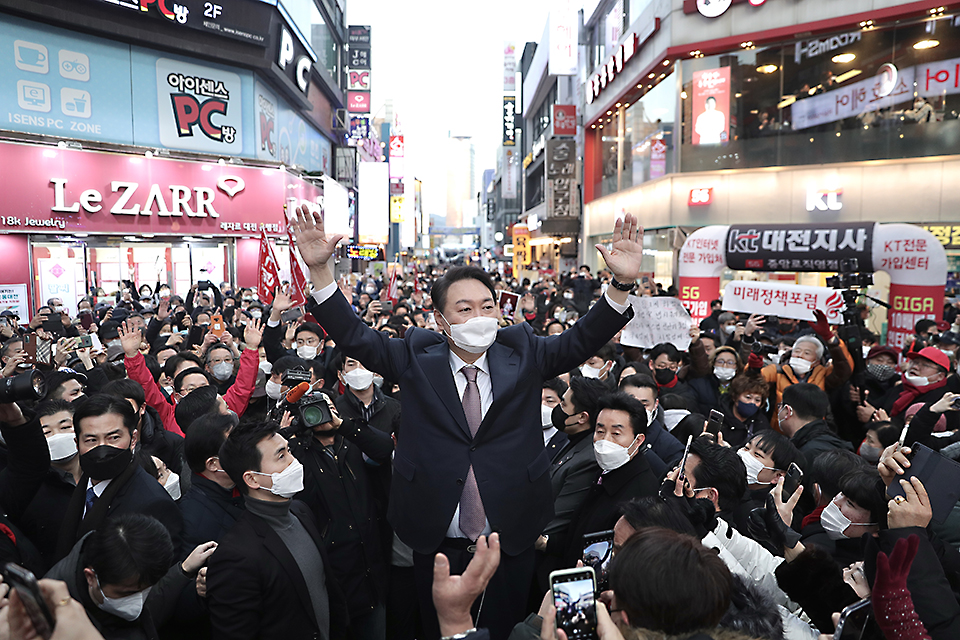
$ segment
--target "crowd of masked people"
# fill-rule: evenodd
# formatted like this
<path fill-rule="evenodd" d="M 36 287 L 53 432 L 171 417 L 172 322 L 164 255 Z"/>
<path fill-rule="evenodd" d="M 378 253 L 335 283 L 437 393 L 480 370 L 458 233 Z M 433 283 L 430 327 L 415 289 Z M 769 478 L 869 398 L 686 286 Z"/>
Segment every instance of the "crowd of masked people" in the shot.
<path fill-rule="evenodd" d="M 45 380 L 42 398 L 8 385 L 0 413 L 0 563 L 13 562 L 33 572 L 56 622 L 53 638 L 155 639 L 313 638 L 398 639 L 428 638 L 423 615 L 436 615 L 444 638 L 487 638 L 489 631 L 461 628 L 472 620 L 499 555 L 498 535 L 478 539 L 467 574 L 455 579 L 438 559 L 434 576 L 435 613 L 419 611 L 411 549 L 391 530 L 386 515 L 403 390 L 338 347 L 284 287 L 266 302 L 251 290 L 200 282 L 185 296 L 172 295 L 168 286 L 127 283 L 113 296 L 84 297 L 72 315 L 58 298 L 49 299 L 26 324 L 9 310 L 0 315 L 2 377 L 12 379 L 36 368 Z M 536 541 L 536 576 L 529 588 L 528 617 L 514 626 L 509 638 L 556 638 L 549 574 L 584 560 L 584 538 L 608 532 L 614 559 L 597 572 L 602 584 L 595 609 L 601 638 L 813 639 L 832 636 L 839 612 L 869 596 L 873 615 L 862 638 L 960 638 L 960 488 L 902 480 L 914 452 L 926 448 L 949 462 L 960 458 L 960 382 L 956 370 L 960 328 L 921 320 L 912 344 L 895 350 L 864 330 L 862 358 L 855 359 L 820 312 L 812 322 L 725 313 L 717 300 L 708 319 L 691 326 L 686 350 L 666 342 L 647 350 L 612 340 L 575 370 L 543 382 L 540 416 L 556 514 Z M 495 276 L 495 287 L 511 301 L 501 325 L 526 323 L 542 337 L 564 333 L 586 314 L 610 284 L 611 274 L 583 268 L 536 282 Z M 410 327 L 437 331 L 430 291 L 442 268 L 404 276 L 392 295 L 386 281 L 369 275 L 338 286 L 359 318 L 390 338 L 402 339 Z M 1 585 L 0 637 L 34 637 L 37 623 L 20 595 Z M 639 295 L 666 295 L 648 284 Z"/>

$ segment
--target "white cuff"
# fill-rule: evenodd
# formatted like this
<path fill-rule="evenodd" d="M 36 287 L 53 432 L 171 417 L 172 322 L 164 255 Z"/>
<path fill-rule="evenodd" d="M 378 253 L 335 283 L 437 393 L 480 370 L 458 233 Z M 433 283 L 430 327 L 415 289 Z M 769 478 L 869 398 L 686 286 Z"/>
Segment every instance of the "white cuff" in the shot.
<path fill-rule="evenodd" d="M 338 288 L 336 281 L 334 281 L 323 288 L 312 293 L 312 295 L 317 304 L 321 304 L 334 295 Z"/>
<path fill-rule="evenodd" d="M 603 294 L 609 305 L 616 311 L 623 315 L 630 306 L 629 300 L 626 304 L 622 304 L 614 301 L 609 295 L 609 290 Z"/>
<path fill-rule="evenodd" d="M 267 327 L 274 327 L 279 326 L 280 322 L 279 320 L 277 321 L 271 320 L 273 319 L 268 319 L 267 323 Z"/>

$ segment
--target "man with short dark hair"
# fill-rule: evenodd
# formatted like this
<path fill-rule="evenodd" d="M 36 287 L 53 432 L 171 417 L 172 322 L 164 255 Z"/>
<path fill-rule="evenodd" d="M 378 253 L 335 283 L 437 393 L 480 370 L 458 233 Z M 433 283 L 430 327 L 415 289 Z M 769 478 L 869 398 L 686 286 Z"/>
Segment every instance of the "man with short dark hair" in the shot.
<path fill-rule="evenodd" d="M 346 625 L 346 610 L 341 591 L 332 573 L 313 514 L 307 506 L 291 499 L 304 488 L 303 467 L 290 451 L 287 442 L 270 422 L 242 426 L 234 429 L 221 447 L 218 461 L 245 499 L 246 510 L 223 538 L 208 564 L 207 581 L 209 609 L 214 640 L 256 639 L 261 640 L 291 640 L 295 638 L 316 638 L 323 640 L 341 637 Z"/>
<path fill-rule="evenodd" d="M 500 531 L 504 556 L 488 588 L 478 624 L 489 627 L 494 638 L 506 637 L 525 616 L 525 601 L 534 569 L 534 542 L 552 516 L 548 457 L 542 443 L 539 411 L 542 382 L 581 364 L 626 325 L 631 314 L 627 298 L 638 277 L 642 254 L 639 223 L 629 213 L 614 226 L 612 249 L 597 245 L 608 267 L 615 275 L 603 297 L 572 328 L 555 337 L 538 337 L 527 322 L 500 329 L 496 292 L 489 274 L 476 267 L 453 267 L 430 288 L 438 326 L 443 335 L 411 326 L 402 340 L 393 340 L 363 324 L 340 293 L 328 262 L 342 236 L 327 237 L 321 219 L 303 207 L 293 224 L 298 252 L 308 266 L 315 291 L 307 307 L 342 349 L 403 388 L 401 430 L 393 463 L 389 517 L 400 538 L 414 548 L 419 597 L 428 639 L 439 635 L 431 594 L 435 553 L 444 552 L 456 574 L 466 567 L 474 541 L 496 529 Z"/>
<path fill-rule="evenodd" d="M 554 408 L 560 404 L 568 388 L 567 384 L 559 378 L 544 380 L 541 395 L 541 424 L 544 435 L 544 443 L 552 462 L 558 453 L 563 450 L 569 440 L 568 436 L 554 425 L 552 417 Z"/>
<path fill-rule="evenodd" d="M 829 408 L 829 399 L 826 393 L 814 384 L 808 383 L 799 383 L 788 386 L 783 392 L 782 401 L 778 409 L 778 418 L 781 432 L 788 437 L 801 454 L 807 465 L 821 453 L 835 449 L 853 450 L 850 443 L 838 437 L 830 428 L 825 419 Z"/>
<path fill-rule="evenodd" d="M 81 537 L 102 525 L 106 517 L 129 513 L 139 513 L 157 518 L 166 528 L 177 545 L 182 525 L 181 513 L 167 491 L 135 461 L 134 450 L 139 438 L 136 412 L 127 400 L 103 394 L 97 394 L 86 399 L 77 406 L 74 416 L 74 423 L 82 475 L 65 513 L 58 544 L 58 557 L 64 557 Z"/>
<path fill-rule="evenodd" d="M 936 347 L 926 347 L 918 352 L 910 352 L 906 354 L 908 363 L 899 383 L 894 386 L 882 399 L 868 398 L 869 402 L 875 406 L 884 409 L 890 417 L 902 416 L 911 405 L 918 404 L 930 405 L 938 401 L 950 390 L 947 378 L 951 371 L 949 357 Z M 946 431 L 960 430 L 960 414 L 956 411 L 946 411 L 943 415 L 946 420 Z"/>

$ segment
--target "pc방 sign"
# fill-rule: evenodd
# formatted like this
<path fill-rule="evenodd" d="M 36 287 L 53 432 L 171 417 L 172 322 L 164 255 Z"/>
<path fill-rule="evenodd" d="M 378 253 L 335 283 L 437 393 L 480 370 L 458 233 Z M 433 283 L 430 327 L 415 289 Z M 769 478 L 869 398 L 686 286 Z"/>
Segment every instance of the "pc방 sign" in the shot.
<path fill-rule="evenodd" d="M 814 310 L 822 311 L 830 324 L 841 324 L 844 301 L 840 292 L 826 287 L 815 287 L 773 282 L 731 281 L 724 289 L 723 310 L 744 313 L 774 316 L 801 320 L 814 321 Z"/>
<path fill-rule="evenodd" d="M 640 297 L 629 295 L 628 299 L 634 311 L 634 318 L 624 327 L 620 342 L 624 346 L 643 348 L 650 348 L 663 343 L 670 343 L 682 351 L 686 351 L 691 343 L 689 333 L 693 320 L 679 299 L 668 297 Z"/>

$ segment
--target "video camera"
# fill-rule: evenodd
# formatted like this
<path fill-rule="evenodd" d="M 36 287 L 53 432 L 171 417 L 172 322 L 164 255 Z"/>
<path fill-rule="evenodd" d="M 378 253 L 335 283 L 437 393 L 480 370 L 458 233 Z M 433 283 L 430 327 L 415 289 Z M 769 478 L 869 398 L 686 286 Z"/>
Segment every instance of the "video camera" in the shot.
<path fill-rule="evenodd" d="M 42 373 L 35 369 L 0 379 L 0 403 L 6 404 L 21 401 L 37 401 L 45 396 L 47 388 L 46 381 Z"/>
<path fill-rule="evenodd" d="M 312 376 L 309 370 L 295 368 L 286 370 L 281 376 L 281 386 L 288 388 L 287 394 L 280 399 L 269 415 L 271 419 L 280 422 L 285 411 L 289 411 L 293 418 L 291 425 L 281 430 L 281 434 L 288 438 L 312 429 L 317 426 L 332 421 L 332 414 L 322 392 L 311 392 L 310 381 Z"/>

